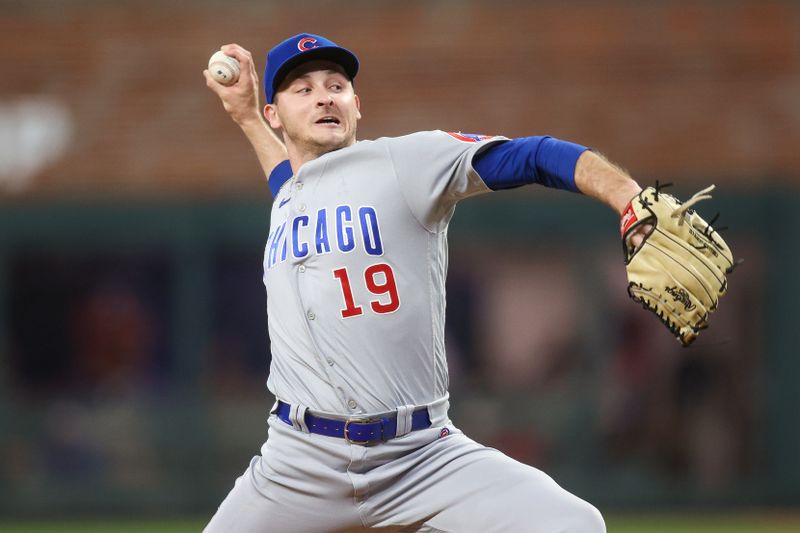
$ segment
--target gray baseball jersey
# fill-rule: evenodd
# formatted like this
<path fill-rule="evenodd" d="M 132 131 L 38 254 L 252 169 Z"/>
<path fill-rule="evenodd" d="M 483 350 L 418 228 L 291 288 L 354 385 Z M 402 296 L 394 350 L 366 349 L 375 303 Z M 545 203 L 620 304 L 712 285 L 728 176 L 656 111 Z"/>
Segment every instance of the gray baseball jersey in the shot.
<path fill-rule="evenodd" d="M 278 399 L 324 412 L 344 414 L 387 412 L 402 406 L 428 404 L 447 397 L 448 381 L 444 342 L 445 280 L 447 265 L 447 227 L 458 199 L 490 191 L 470 165 L 474 154 L 502 137 L 480 141 L 433 130 L 396 138 L 363 141 L 308 162 L 279 191 L 272 206 L 271 225 L 264 256 L 264 280 L 268 296 L 268 316 L 272 358 L 268 386 Z"/>
<path fill-rule="evenodd" d="M 471 165 L 475 153 L 504 138 L 481 138 L 437 131 L 360 142 L 306 163 L 276 194 L 264 257 L 264 280 L 267 290 L 272 362 L 268 385 L 277 398 L 292 405 L 291 425 L 271 415 L 268 439 L 218 509 L 205 531 L 253 533 L 267 531 L 309 533 L 343 532 L 377 528 L 387 531 L 452 532 L 605 532 L 603 519 L 594 507 L 561 488 L 546 474 L 468 439 L 447 417 L 448 379 L 444 345 L 445 279 L 447 267 L 447 226 L 459 199 L 489 191 Z M 398 437 L 371 447 L 309 432 L 303 421 L 305 409 L 341 416 L 397 411 Z M 416 431 L 400 430 L 400 421 L 419 405 L 427 405 L 432 427 Z"/>

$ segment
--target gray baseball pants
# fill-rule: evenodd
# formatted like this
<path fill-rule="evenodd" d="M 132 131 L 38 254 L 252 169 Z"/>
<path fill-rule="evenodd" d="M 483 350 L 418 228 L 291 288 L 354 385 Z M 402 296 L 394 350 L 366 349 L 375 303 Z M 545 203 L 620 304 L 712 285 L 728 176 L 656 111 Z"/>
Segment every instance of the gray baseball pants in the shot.
<path fill-rule="evenodd" d="M 364 531 L 370 529 L 403 532 L 487 533 L 491 532 L 602 533 L 606 531 L 604 521 L 596 508 L 558 486 L 553 479 L 541 471 L 516 461 L 496 450 L 476 443 L 451 425 L 440 425 L 411 433 L 374 446 L 350 445 L 342 439 L 307 433 L 294 428 L 272 415 L 269 421 L 269 434 L 259 456 L 254 457 L 205 529 L 205 533 L 319 533 Z"/>

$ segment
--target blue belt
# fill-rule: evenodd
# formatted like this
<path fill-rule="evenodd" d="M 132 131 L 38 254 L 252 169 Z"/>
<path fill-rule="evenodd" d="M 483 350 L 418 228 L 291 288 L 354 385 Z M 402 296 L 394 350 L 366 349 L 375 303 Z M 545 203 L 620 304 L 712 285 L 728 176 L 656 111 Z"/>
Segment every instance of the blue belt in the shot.
<path fill-rule="evenodd" d="M 358 419 L 342 420 L 320 417 L 306 412 L 304 419 L 306 425 L 311 433 L 334 437 L 342 438 L 349 443 L 356 444 L 369 444 L 385 441 L 397 436 L 397 418 L 387 416 Z M 420 408 L 412 413 L 411 420 L 411 431 L 428 428 L 432 425 L 427 408 Z M 279 400 L 276 415 L 288 425 L 293 425 L 290 416 L 291 406 Z"/>

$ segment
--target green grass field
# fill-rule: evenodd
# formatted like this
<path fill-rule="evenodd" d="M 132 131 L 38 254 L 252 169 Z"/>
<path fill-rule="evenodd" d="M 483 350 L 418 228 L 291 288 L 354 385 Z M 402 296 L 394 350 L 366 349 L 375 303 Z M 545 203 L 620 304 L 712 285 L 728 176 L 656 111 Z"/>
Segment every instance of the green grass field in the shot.
<path fill-rule="evenodd" d="M 607 518 L 608 533 L 795 533 L 800 532 L 800 513 L 789 513 L 706 514 L 612 515 Z M 119 520 L 98 520 L 89 521 L 33 522 L 6 524 L 0 523 L 0 533 L 138 533 L 143 532 L 166 533 L 181 533 L 200 532 L 205 523 L 201 520 L 169 520 L 149 521 Z"/>

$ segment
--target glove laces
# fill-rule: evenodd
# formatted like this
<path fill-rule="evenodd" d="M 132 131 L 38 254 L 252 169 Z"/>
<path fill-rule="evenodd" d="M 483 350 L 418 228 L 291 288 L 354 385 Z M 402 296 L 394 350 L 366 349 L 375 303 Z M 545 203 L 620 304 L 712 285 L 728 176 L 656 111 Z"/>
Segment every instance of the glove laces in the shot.
<path fill-rule="evenodd" d="M 713 184 L 708 187 L 697 192 L 688 200 L 674 210 L 671 214 L 672 218 L 679 218 L 678 225 L 682 225 L 684 221 L 684 215 L 686 212 L 700 201 L 713 198 L 710 193 L 716 187 Z"/>

